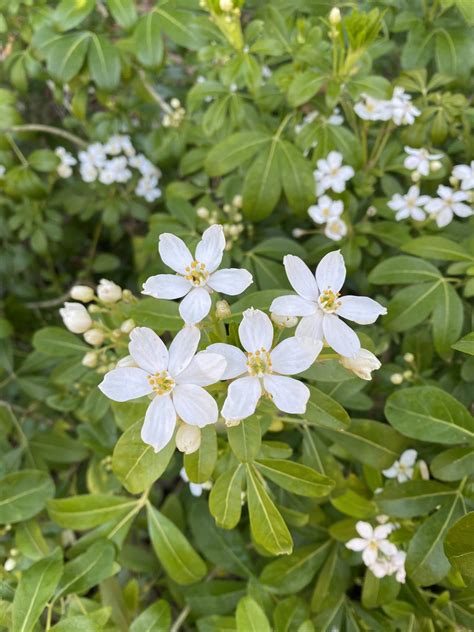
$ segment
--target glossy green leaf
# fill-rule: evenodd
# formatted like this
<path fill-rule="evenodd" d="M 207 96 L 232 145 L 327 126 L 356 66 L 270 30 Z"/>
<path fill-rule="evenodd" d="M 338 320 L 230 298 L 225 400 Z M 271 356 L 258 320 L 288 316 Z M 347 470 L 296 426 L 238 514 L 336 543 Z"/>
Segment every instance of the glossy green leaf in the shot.
<path fill-rule="evenodd" d="M 470 512 L 455 523 L 449 530 L 446 535 L 444 546 L 445 553 L 453 566 L 465 577 L 469 580 L 474 579 L 474 543 L 472 535 L 474 528 L 474 512 Z"/>
<path fill-rule="evenodd" d="M 107 578 L 118 572 L 119 568 L 114 562 L 115 556 L 115 548 L 112 542 L 104 540 L 99 540 L 90 546 L 85 552 L 66 564 L 57 591 L 58 596 L 68 595 L 74 593 L 80 594 L 86 592 Z"/>
<path fill-rule="evenodd" d="M 48 501 L 48 511 L 52 520 L 62 527 L 83 530 L 92 528 L 102 524 L 114 518 L 120 517 L 132 509 L 137 503 L 137 499 L 101 494 L 85 494 L 62 499 L 55 499 Z"/>
<path fill-rule="evenodd" d="M 130 625 L 129 632 L 168 632 L 171 625 L 171 609 L 167 601 L 160 599 L 144 610 Z"/>
<path fill-rule="evenodd" d="M 437 301 L 432 315 L 433 331 L 433 337 L 436 350 L 441 354 L 452 355 L 451 344 L 457 340 L 461 334 L 464 318 L 464 310 L 462 301 L 453 287 L 446 282 L 441 284 L 437 291 Z"/>
<path fill-rule="evenodd" d="M 350 422 L 350 417 L 343 407 L 331 397 L 320 390 L 313 386 L 309 385 L 310 393 L 310 397 L 304 417 L 306 422 L 311 425 L 338 430 L 347 427 Z"/>
<path fill-rule="evenodd" d="M 438 236 L 424 236 L 411 240 L 401 248 L 405 252 L 430 259 L 446 261 L 474 261 L 474 256 L 472 255 L 459 244 L 444 237 Z"/>
<path fill-rule="evenodd" d="M 47 63 L 47 68 L 52 77 L 61 82 L 68 82 L 78 74 L 84 63 L 90 42 L 91 34 L 87 32 L 78 32 L 57 38 L 48 48 L 46 53 Z"/>
<path fill-rule="evenodd" d="M 245 217 L 249 220 L 258 222 L 264 219 L 270 215 L 277 203 L 280 197 L 282 188 L 282 184 L 279 171 L 280 154 L 281 150 L 278 141 L 273 140 L 271 144 L 260 152 L 254 161 L 249 167 L 247 171 L 242 190 L 243 200 L 243 210 Z"/>
<path fill-rule="evenodd" d="M 118 86 L 120 79 L 121 66 L 120 57 L 117 49 L 108 39 L 101 35 L 92 35 L 88 53 L 88 66 L 92 79 L 99 88 L 109 91 L 114 90 Z"/>
<path fill-rule="evenodd" d="M 282 141 L 279 146 L 280 150 L 279 154 L 283 188 L 286 197 L 290 206 L 296 213 L 305 214 L 308 208 L 315 200 L 315 184 L 311 166 L 298 149 L 292 144 L 286 141 Z"/>
<path fill-rule="evenodd" d="M 261 431 L 259 418 L 255 415 L 242 421 L 238 425 L 227 428 L 227 434 L 229 443 L 235 455 L 240 461 L 244 463 L 253 461 L 259 453 L 261 444 Z"/>
<path fill-rule="evenodd" d="M 443 481 L 453 481 L 460 480 L 474 472 L 474 447 L 453 447 L 438 454 L 430 463 L 430 469 L 434 477 Z"/>
<path fill-rule="evenodd" d="M 269 136 L 260 132 L 251 131 L 253 132 L 240 132 L 230 136 L 213 147 L 206 158 L 205 165 L 207 173 L 213 177 L 223 175 L 236 168 L 254 156 L 265 144 L 269 144 L 270 140 Z"/>
<path fill-rule="evenodd" d="M 139 20 L 134 30 L 134 34 L 135 54 L 139 62 L 146 68 L 157 68 L 162 64 L 164 55 L 164 47 L 159 18 L 156 13 L 151 12 L 142 16 Z"/>
<path fill-rule="evenodd" d="M 404 256 L 399 256 L 395 257 L 391 257 L 381 262 L 373 269 L 369 275 L 369 282 L 375 284 L 408 284 L 427 281 L 437 281 L 441 276 L 439 270 L 433 265 L 428 262 L 416 257 Z"/>
<path fill-rule="evenodd" d="M 457 350 L 470 355 L 474 355 L 474 331 L 473 333 L 468 334 L 459 340 L 454 344 L 452 346 L 453 349 Z"/>
<path fill-rule="evenodd" d="M 320 497 L 328 495 L 332 490 L 334 486 L 334 482 L 330 479 L 322 475 L 309 467 L 293 461 L 274 459 L 260 459 L 255 462 L 256 468 L 260 471 L 263 476 L 282 488 L 288 491 L 298 495 L 310 497 Z"/>
<path fill-rule="evenodd" d="M 426 320 L 437 304 L 437 292 L 442 282 L 441 280 L 433 283 L 423 283 L 416 285 L 406 287 L 396 293 L 387 306 L 388 314 L 384 318 L 384 325 L 390 331 L 399 332 L 406 331 Z"/>
<path fill-rule="evenodd" d="M 54 20 L 58 27 L 62 31 L 66 31 L 79 25 L 93 10 L 95 6 L 94 0 L 61 0 L 54 12 Z"/>
<path fill-rule="evenodd" d="M 387 487 L 376 497 L 376 501 L 382 512 L 392 517 L 403 518 L 410 518 L 416 516 L 424 516 L 440 504 L 452 500 L 453 496 L 456 495 L 456 490 L 435 481 L 415 480 L 401 484 Z"/>
<path fill-rule="evenodd" d="M 258 603 L 250 597 L 244 597 L 239 602 L 236 611 L 236 616 L 237 632 L 271 632 L 270 624 L 264 612 Z"/>
<path fill-rule="evenodd" d="M 204 483 L 210 479 L 217 460 L 217 439 L 215 429 L 213 425 L 207 425 L 201 431 L 201 443 L 198 450 L 190 454 L 185 454 L 184 459 L 184 464 L 189 480 L 194 483 Z"/>
<path fill-rule="evenodd" d="M 135 10 L 134 0 L 107 0 L 107 5 L 114 19 L 121 27 L 128 30 L 135 24 L 137 17 L 136 8 Z"/>
<path fill-rule="evenodd" d="M 36 350 L 47 355 L 57 357 L 68 357 L 77 356 L 82 357 L 90 348 L 82 341 L 80 337 L 60 327 L 47 327 L 37 331 L 33 338 L 33 344 Z"/>
<path fill-rule="evenodd" d="M 34 516 L 44 508 L 48 499 L 54 495 L 54 486 L 53 482 L 47 473 L 39 470 L 25 470 L 10 474 L 0 479 L 0 524 L 6 524 L 20 522 Z"/>
<path fill-rule="evenodd" d="M 242 505 L 241 499 L 243 476 L 244 470 L 241 464 L 221 474 L 214 483 L 209 496 L 209 508 L 211 513 L 215 519 L 218 526 L 227 529 L 232 529 L 237 525 L 240 520 Z"/>

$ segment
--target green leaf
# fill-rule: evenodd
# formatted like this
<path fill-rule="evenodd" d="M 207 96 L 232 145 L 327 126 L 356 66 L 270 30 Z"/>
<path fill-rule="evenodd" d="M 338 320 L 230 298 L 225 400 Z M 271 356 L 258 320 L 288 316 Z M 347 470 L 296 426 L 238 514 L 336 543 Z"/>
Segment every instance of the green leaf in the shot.
<path fill-rule="evenodd" d="M 474 331 L 459 340 L 454 344 L 452 346 L 453 349 L 457 350 L 470 355 L 474 355 Z"/>
<path fill-rule="evenodd" d="M 404 256 L 399 256 L 386 259 L 377 265 L 369 274 L 369 282 L 375 284 L 408 284 L 426 281 L 435 281 L 441 278 L 441 274 L 437 268 L 428 262 L 416 257 Z"/>
<path fill-rule="evenodd" d="M 465 577 L 469 580 L 474 579 L 474 541 L 472 535 L 474 532 L 474 512 L 470 512 L 455 523 L 447 532 L 444 547 L 445 552 L 452 565 Z"/>
<path fill-rule="evenodd" d="M 333 608 L 337 604 L 344 593 L 349 583 L 350 577 L 350 571 L 347 563 L 343 561 L 339 555 L 339 546 L 334 544 L 319 574 L 313 593 L 311 601 L 311 610 L 316 613 Z M 327 632 L 331 630 L 330 626 L 326 627 L 316 628 L 318 631 L 323 629 Z"/>
<path fill-rule="evenodd" d="M 241 497 L 243 477 L 243 469 L 241 464 L 221 474 L 214 483 L 209 496 L 209 509 L 219 527 L 226 529 L 233 529 L 238 523 L 240 519 L 242 508 Z"/>
<path fill-rule="evenodd" d="M 243 197 L 243 212 L 247 219 L 257 222 L 262 220 L 270 215 L 279 200 L 282 187 L 279 168 L 280 156 L 279 141 L 272 141 L 269 147 L 262 150 L 258 155 L 255 160 L 248 168 L 244 182 L 242 191 Z"/>
<path fill-rule="evenodd" d="M 36 350 L 48 356 L 61 357 L 82 356 L 90 349 L 79 337 L 64 329 L 59 327 L 46 327 L 35 332 L 33 339 L 33 345 Z"/>
<path fill-rule="evenodd" d="M 142 16 L 135 27 L 133 36 L 135 47 L 134 51 L 139 62 L 146 68 L 155 69 L 162 65 L 164 54 L 164 47 L 159 18 L 157 14 L 153 12 L 149 12 Z"/>
<path fill-rule="evenodd" d="M 139 419 L 122 434 L 115 446 L 112 458 L 112 471 L 128 492 L 135 494 L 140 493 L 152 485 L 165 471 L 175 450 L 175 443 L 173 439 L 160 451 L 156 454 L 153 447 L 144 443 L 141 437 L 141 429 L 144 421 Z"/>
<path fill-rule="evenodd" d="M 29 632 L 33 630 L 49 600 L 53 595 L 63 571 L 63 562 L 61 552 L 59 548 L 52 554 L 35 563 L 26 570 L 22 571 L 20 580 L 15 592 L 13 604 L 11 632 Z"/>
<path fill-rule="evenodd" d="M 172 521 L 167 518 L 148 503 L 147 508 L 149 534 L 153 548 L 165 571 L 177 584 L 184 585 L 194 583 L 202 579 L 206 572 L 206 566 L 204 562 L 192 547 L 188 540 Z"/>
<path fill-rule="evenodd" d="M 190 481 L 194 483 L 203 483 L 209 480 L 213 472 L 217 459 L 217 439 L 215 429 L 213 425 L 208 425 L 201 429 L 201 443 L 198 450 L 190 454 L 185 454 L 184 459 L 184 464 L 187 475 Z"/>
<path fill-rule="evenodd" d="M 474 6 L 470 0 L 455 0 L 456 6 L 462 15 L 465 21 L 470 25 L 474 25 Z"/>
<path fill-rule="evenodd" d="M 131 316 L 138 326 L 144 326 L 152 328 L 160 335 L 166 331 L 175 332 L 179 331 L 182 327 L 183 323 L 178 310 L 178 306 L 175 302 L 150 297 L 141 300 L 131 309 Z"/>
<path fill-rule="evenodd" d="M 95 527 L 115 518 L 118 518 L 137 505 L 138 500 L 131 498 L 115 496 L 103 494 L 86 494 L 60 499 L 55 499 L 48 501 L 47 507 L 52 520 L 62 527 L 80 530 L 89 529 Z"/>
<path fill-rule="evenodd" d="M 97 585 L 102 581 L 118 572 L 119 568 L 114 562 L 115 556 L 115 548 L 112 542 L 104 540 L 99 540 L 90 546 L 87 551 L 77 557 L 65 565 L 63 574 L 58 587 L 57 596 L 61 596 L 74 593 L 79 594 L 89 591 L 92 587 Z"/>
<path fill-rule="evenodd" d="M 228 440 L 232 450 L 239 460 L 244 463 L 253 461 L 259 453 L 261 445 L 261 432 L 259 418 L 255 415 L 242 421 L 237 425 L 227 429 Z"/>
<path fill-rule="evenodd" d="M 55 170 L 59 164 L 59 159 L 57 155 L 53 151 L 45 149 L 38 149 L 29 154 L 28 158 L 28 162 L 32 168 L 38 171 L 45 172 L 51 172 Z"/>
<path fill-rule="evenodd" d="M 310 100 L 319 90 L 326 80 L 325 77 L 310 69 L 295 76 L 290 83 L 287 95 L 288 102 L 291 107 L 297 107 Z"/>
<path fill-rule="evenodd" d="M 444 391 L 435 387 L 426 386 L 403 389 L 391 394 L 386 402 L 385 414 L 391 425 L 405 436 L 416 439 L 449 445 L 468 441 L 472 443 L 474 439 L 474 419 L 460 402 Z"/>
<path fill-rule="evenodd" d="M 452 496 L 456 494 L 457 491 L 435 481 L 415 480 L 400 484 L 386 487 L 376 498 L 377 504 L 383 512 L 393 517 L 402 518 L 410 518 L 416 516 L 422 516 L 433 510 L 437 505 L 447 501 L 452 500 Z"/>
<path fill-rule="evenodd" d="M 121 63 L 118 51 L 105 36 L 92 34 L 91 41 L 88 53 L 88 65 L 92 80 L 94 81 L 99 88 L 109 91 L 115 90 L 118 86 L 120 81 Z"/>
<path fill-rule="evenodd" d="M 0 479 L 0 524 L 6 524 L 20 522 L 32 517 L 38 513 L 45 507 L 47 500 L 54 495 L 54 486 L 53 482 L 47 473 L 39 470 L 25 470 L 10 474 Z"/>
<path fill-rule="evenodd" d="M 453 523 L 464 514 L 463 507 L 463 501 L 459 495 L 454 495 L 446 505 L 442 507 L 426 520 L 417 530 L 409 545 L 406 562 L 406 570 L 412 580 L 419 585 L 426 586 L 438 583 L 446 576 L 450 568 L 450 564 L 444 552 L 443 543 L 446 532 Z"/>
<path fill-rule="evenodd" d="M 114 19 L 120 26 L 126 30 L 128 30 L 136 23 L 137 15 L 134 4 L 134 0 L 107 0 L 107 5 Z"/>
<path fill-rule="evenodd" d="M 456 481 L 470 475 L 474 470 L 474 448 L 470 447 L 455 447 L 444 451 L 437 455 L 430 463 L 430 469 L 434 477 L 443 481 Z"/>
<path fill-rule="evenodd" d="M 343 407 L 328 395 L 313 386 L 309 385 L 310 393 L 310 397 L 304 417 L 306 422 L 311 425 L 337 430 L 346 428 L 350 423 L 350 417 Z"/>
<path fill-rule="evenodd" d="M 95 6 L 95 0 L 61 0 L 54 13 L 54 20 L 61 31 L 66 31 L 75 27 L 79 24 L 91 13 Z"/>
<path fill-rule="evenodd" d="M 214 177 L 223 175 L 233 170 L 240 165 L 251 158 L 262 148 L 264 144 L 269 144 L 271 139 L 269 135 L 256 131 L 250 132 L 239 132 L 230 136 L 216 145 L 209 153 L 205 162 L 205 167 L 208 174 Z"/>
<path fill-rule="evenodd" d="M 401 249 L 405 252 L 429 259 L 448 261 L 473 261 L 474 257 L 459 244 L 444 237 L 432 236 L 425 236 L 413 239 L 403 245 Z"/>
<path fill-rule="evenodd" d="M 129 632 L 168 632 L 172 623 L 171 616 L 171 609 L 169 604 L 164 599 L 160 599 L 144 610 L 130 625 Z"/>
<path fill-rule="evenodd" d="M 63 83 L 67 83 L 77 75 L 83 66 L 89 46 L 91 34 L 87 32 L 80 32 L 67 35 L 58 38 L 49 45 L 46 52 L 47 69 L 53 78 Z"/>
<path fill-rule="evenodd" d="M 463 303 L 454 288 L 449 283 L 445 282 L 436 290 L 437 301 L 432 315 L 433 333 L 435 348 L 440 355 L 449 357 L 452 353 L 451 348 L 451 344 L 457 340 L 461 333 L 464 319 Z"/>
<path fill-rule="evenodd" d="M 437 291 L 442 282 L 441 280 L 433 283 L 423 283 L 407 287 L 397 292 L 389 303 L 387 308 L 388 312 L 384 319 L 384 325 L 389 331 L 400 332 L 407 331 L 427 319 L 435 307 L 437 302 Z"/>
<path fill-rule="evenodd" d="M 247 480 L 248 507 L 249 511 L 251 532 L 256 543 L 263 547 L 265 550 L 274 555 L 289 554 L 292 552 L 293 544 L 292 537 L 281 515 L 267 493 L 260 479 L 258 474 L 252 466 L 247 464 L 246 468 Z"/>
<path fill-rule="evenodd" d="M 206 44 L 203 25 L 207 25 L 207 19 L 202 20 L 194 12 L 174 8 L 170 9 L 170 3 L 166 2 L 154 7 L 153 11 L 158 15 L 161 28 L 166 35 L 177 44 L 191 50 L 199 50 Z"/>
<path fill-rule="evenodd" d="M 386 576 L 380 579 L 374 576 L 371 571 L 367 568 L 364 578 L 361 600 L 364 607 L 369 608 L 375 608 L 379 606 L 389 604 L 395 600 L 400 590 L 401 585 L 394 576 Z"/>
<path fill-rule="evenodd" d="M 280 150 L 279 154 L 281 175 L 284 192 L 290 206 L 296 213 L 305 214 L 308 208 L 315 200 L 315 183 L 311 167 L 309 162 L 294 145 L 286 141 L 282 141 L 279 145 Z"/>
<path fill-rule="evenodd" d="M 236 611 L 236 616 L 237 632 L 271 632 L 271 628 L 268 620 L 264 612 L 257 602 L 250 597 L 246 596 L 239 601 Z"/>
<path fill-rule="evenodd" d="M 282 488 L 297 495 L 316 498 L 328 495 L 332 490 L 334 486 L 334 481 L 319 473 L 310 467 L 291 461 L 275 459 L 262 459 L 255 462 L 256 467 L 266 479 L 267 478 Z"/>

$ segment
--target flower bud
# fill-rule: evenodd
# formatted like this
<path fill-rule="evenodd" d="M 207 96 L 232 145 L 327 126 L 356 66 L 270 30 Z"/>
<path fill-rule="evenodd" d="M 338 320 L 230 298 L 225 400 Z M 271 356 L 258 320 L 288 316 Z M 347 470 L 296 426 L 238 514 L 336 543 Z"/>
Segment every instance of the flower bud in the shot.
<path fill-rule="evenodd" d="M 242 208 L 243 203 L 243 199 L 242 195 L 235 195 L 232 201 L 233 206 L 237 208 Z"/>
<path fill-rule="evenodd" d="M 228 428 L 237 426 L 241 423 L 241 419 L 225 419 L 225 424 Z"/>
<path fill-rule="evenodd" d="M 178 109 L 181 105 L 180 100 L 176 98 L 172 98 L 170 102 L 171 107 L 175 109 Z"/>
<path fill-rule="evenodd" d="M 372 206 L 369 206 L 366 213 L 368 217 L 372 217 L 376 215 L 377 211 L 376 207 Z"/>
<path fill-rule="evenodd" d="M 122 300 L 128 302 L 133 298 L 133 295 L 131 291 L 127 289 L 124 289 L 122 292 Z"/>
<path fill-rule="evenodd" d="M 207 219 L 209 216 L 209 210 L 205 207 L 199 207 L 196 212 L 197 216 L 202 219 Z"/>
<path fill-rule="evenodd" d="M 368 381 L 372 379 L 372 371 L 377 370 L 381 367 L 381 363 L 373 353 L 368 350 L 361 348 L 356 357 L 354 358 L 341 357 L 339 361 L 344 367 L 351 371 L 360 378 Z"/>
<path fill-rule="evenodd" d="M 420 181 L 421 177 L 420 173 L 417 171 L 413 171 L 411 174 L 411 180 L 416 183 Z"/>
<path fill-rule="evenodd" d="M 329 14 L 329 21 L 332 26 L 337 26 L 341 21 L 341 13 L 339 8 L 335 7 L 333 7 Z"/>
<path fill-rule="evenodd" d="M 442 168 L 442 164 L 441 161 L 437 160 L 430 162 L 430 167 L 431 171 L 435 172 L 441 169 Z"/>
<path fill-rule="evenodd" d="M 410 370 L 408 370 L 403 372 L 403 378 L 409 380 L 407 379 L 411 379 L 413 376 L 413 372 Z"/>
<path fill-rule="evenodd" d="M 199 427 L 190 425 L 183 423 L 178 429 L 176 435 L 176 446 L 178 450 L 186 454 L 190 454 L 199 449 L 201 442 L 201 431 Z"/>
<path fill-rule="evenodd" d="M 414 362 L 415 358 L 415 357 L 412 353 L 406 352 L 403 357 L 404 361 L 410 364 Z"/>
<path fill-rule="evenodd" d="M 429 480 L 430 476 L 428 466 L 424 460 L 419 460 L 417 464 L 419 469 L 420 475 L 423 480 Z"/>
<path fill-rule="evenodd" d="M 59 310 L 60 314 L 67 329 L 72 332 L 78 334 L 83 333 L 89 329 L 92 324 L 92 320 L 86 308 L 82 304 L 78 303 L 66 302 L 63 308 Z"/>
<path fill-rule="evenodd" d="M 400 373 L 395 373 L 390 377 L 390 381 L 395 385 L 401 385 L 404 380 L 403 375 Z"/>
<path fill-rule="evenodd" d="M 136 326 L 136 322 L 132 319 L 128 319 L 122 323 L 120 327 L 121 332 L 126 333 L 130 333 Z"/>
<path fill-rule="evenodd" d="M 292 235 L 295 239 L 303 237 L 306 233 L 306 231 L 300 228 L 296 228 L 292 230 Z"/>
<path fill-rule="evenodd" d="M 71 298 L 78 301 L 85 303 L 92 301 L 94 298 L 94 291 L 91 287 L 83 285 L 76 285 L 71 288 L 70 293 Z"/>
<path fill-rule="evenodd" d="M 16 561 L 14 558 L 10 557 L 5 561 L 4 566 L 4 570 L 8 572 L 10 572 L 14 570 L 16 566 Z"/>
<path fill-rule="evenodd" d="M 216 316 L 218 319 L 222 319 L 227 318 L 231 316 L 231 311 L 229 303 L 225 300 L 220 300 L 216 302 Z"/>
<path fill-rule="evenodd" d="M 219 6 L 221 10 L 225 12 L 229 12 L 233 10 L 234 6 L 233 4 L 233 0 L 219 0 Z"/>
<path fill-rule="evenodd" d="M 95 346 L 100 346 L 103 342 L 105 337 L 104 333 L 100 329 L 92 328 L 84 333 L 84 340 L 89 344 Z"/>
<path fill-rule="evenodd" d="M 227 214 L 229 214 L 232 210 L 232 208 L 230 204 L 224 204 L 223 209 L 223 211 Z"/>
<path fill-rule="evenodd" d="M 122 298 L 122 289 L 116 284 L 112 281 L 102 278 L 97 288 L 97 292 L 98 298 L 102 301 L 106 303 L 115 303 Z"/>
<path fill-rule="evenodd" d="M 450 186 L 456 187 L 459 183 L 459 179 L 454 176 L 450 176 L 449 181 L 449 183 L 452 185 Z"/>
<path fill-rule="evenodd" d="M 275 418 L 273 419 L 272 419 L 271 423 L 268 429 L 269 432 L 273 432 L 275 433 L 280 432 L 284 429 L 284 425 L 280 418 Z"/>
<path fill-rule="evenodd" d="M 298 322 L 298 318 L 294 316 L 281 316 L 271 312 L 271 320 L 280 328 L 291 328 L 296 326 Z"/>
<path fill-rule="evenodd" d="M 82 365 L 87 367 L 90 368 L 95 368 L 97 365 L 97 353 L 90 351 L 85 354 L 82 360 Z"/>

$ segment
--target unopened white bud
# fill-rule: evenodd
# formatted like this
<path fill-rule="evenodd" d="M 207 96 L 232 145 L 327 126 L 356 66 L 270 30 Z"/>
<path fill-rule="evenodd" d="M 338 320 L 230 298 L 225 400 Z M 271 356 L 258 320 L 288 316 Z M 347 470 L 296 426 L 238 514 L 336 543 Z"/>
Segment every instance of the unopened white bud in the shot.
<path fill-rule="evenodd" d="M 233 4 L 233 0 L 219 0 L 219 6 L 221 10 L 225 12 L 229 12 L 233 10 L 234 6 Z"/>
<path fill-rule="evenodd" d="M 330 24 L 334 26 L 338 25 L 341 21 L 341 13 L 339 8 L 335 7 L 330 11 L 329 18 L 329 20 Z"/>
<path fill-rule="evenodd" d="M 429 470 L 428 466 L 424 460 L 419 460 L 417 464 L 419 469 L 420 475 L 423 480 L 429 480 L 430 476 Z"/>
<path fill-rule="evenodd" d="M 366 349 L 361 348 L 356 357 L 354 358 L 349 358 L 341 356 L 339 360 L 340 364 L 352 372 L 360 378 L 368 381 L 372 379 L 372 371 L 377 370 L 381 367 L 381 363 L 373 353 Z"/>
<path fill-rule="evenodd" d="M 136 326 L 136 322 L 132 319 L 128 319 L 122 323 L 120 327 L 121 332 L 126 333 L 130 333 Z"/>
<path fill-rule="evenodd" d="M 178 98 L 172 98 L 170 102 L 171 108 L 172 106 L 175 110 L 176 109 L 180 108 L 181 104 Z"/>
<path fill-rule="evenodd" d="M 122 289 L 116 284 L 112 281 L 102 278 L 97 288 L 97 292 L 98 298 L 102 301 L 106 303 L 114 303 L 118 301 L 122 298 Z"/>
<path fill-rule="evenodd" d="M 229 303 L 225 300 L 220 300 L 216 302 L 216 308 L 215 312 L 218 319 L 222 319 L 227 318 L 231 316 L 231 309 Z"/>
<path fill-rule="evenodd" d="M 243 203 L 243 199 L 242 195 L 235 195 L 232 201 L 233 206 L 237 208 L 242 208 Z"/>
<path fill-rule="evenodd" d="M 92 326 L 92 320 L 86 308 L 81 303 L 76 303 L 66 302 L 63 308 L 59 310 L 60 314 L 67 329 L 72 332 L 78 334 L 84 333 L 86 331 Z"/>
<path fill-rule="evenodd" d="M 400 373 L 395 373 L 390 377 L 390 381 L 395 385 L 401 385 L 404 380 L 403 375 Z"/>
<path fill-rule="evenodd" d="M 450 184 L 454 187 L 456 187 L 459 183 L 459 179 L 454 176 L 450 176 L 449 181 Z"/>
<path fill-rule="evenodd" d="M 102 330 L 96 328 L 92 328 L 84 333 L 84 340 L 89 344 L 93 346 L 99 346 L 103 343 L 105 336 Z"/>
<path fill-rule="evenodd" d="M 197 216 L 202 219 L 207 219 L 209 216 L 209 210 L 205 207 L 199 207 L 196 212 Z"/>
<path fill-rule="evenodd" d="M 306 231 L 300 228 L 294 228 L 292 232 L 292 236 L 296 239 L 303 237 L 306 233 Z"/>
<path fill-rule="evenodd" d="M 404 361 L 410 364 L 414 362 L 415 358 L 414 354 L 412 353 L 408 352 L 406 353 L 405 353 L 403 357 Z"/>
<path fill-rule="evenodd" d="M 421 177 L 420 173 L 417 171 L 413 171 L 411 174 L 411 180 L 416 183 L 420 181 Z"/>
<path fill-rule="evenodd" d="M 229 214 L 232 210 L 232 208 L 230 204 L 224 204 L 223 209 L 223 211 L 227 214 Z"/>
<path fill-rule="evenodd" d="M 85 354 L 82 360 L 82 365 L 87 367 L 90 368 L 95 368 L 97 365 L 97 353 L 90 351 Z"/>
<path fill-rule="evenodd" d="M 199 427 L 183 423 L 178 429 L 176 435 L 176 446 L 178 450 L 186 454 L 190 454 L 199 449 L 201 442 L 201 431 Z"/>
<path fill-rule="evenodd" d="M 225 419 L 225 425 L 228 427 L 233 427 L 237 426 L 241 423 L 241 419 Z"/>
<path fill-rule="evenodd" d="M 413 372 L 410 370 L 408 370 L 403 372 L 403 378 L 408 380 L 412 378 L 413 376 Z"/>
<path fill-rule="evenodd" d="M 271 320 L 280 328 L 291 328 L 296 326 L 298 322 L 298 318 L 295 316 L 282 316 L 271 312 Z"/>
<path fill-rule="evenodd" d="M 94 291 L 91 287 L 83 285 L 76 285 L 71 288 L 70 295 L 72 299 L 86 303 L 92 301 L 94 298 Z"/>
<path fill-rule="evenodd" d="M 7 559 L 4 564 L 4 570 L 8 572 L 10 572 L 14 570 L 16 566 L 16 561 L 15 559 L 10 557 L 10 558 Z"/>
<path fill-rule="evenodd" d="M 438 160 L 435 160 L 430 163 L 430 167 L 431 171 L 435 172 L 441 169 L 442 167 L 442 162 Z"/>
<path fill-rule="evenodd" d="M 372 217 L 376 215 L 377 211 L 376 207 L 372 206 L 369 206 L 366 213 L 368 217 Z"/>

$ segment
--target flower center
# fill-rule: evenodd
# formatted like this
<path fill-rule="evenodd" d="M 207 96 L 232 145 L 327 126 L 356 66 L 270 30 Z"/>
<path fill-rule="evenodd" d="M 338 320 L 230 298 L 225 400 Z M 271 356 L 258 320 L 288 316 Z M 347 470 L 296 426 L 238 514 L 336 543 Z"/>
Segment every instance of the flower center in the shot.
<path fill-rule="evenodd" d="M 335 167 L 330 169 L 330 174 L 335 177 L 336 176 L 339 174 L 339 167 Z"/>
<path fill-rule="evenodd" d="M 335 293 L 330 288 L 322 292 L 318 300 L 321 307 L 325 312 L 330 313 L 334 313 L 339 307 L 341 303 L 337 300 L 341 293 Z"/>
<path fill-rule="evenodd" d="M 247 365 L 248 371 L 250 375 L 260 377 L 264 375 L 272 372 L 272 363 L 270 355 L 263 347 L 253 353 L 247 353 Z"/>
<path fill-rule="evenodd" d="M 205 264 L 195 260 L 190 265 L 185 268 L 186 273 L 185 278 L 192 283 L 195 287 L 200 287 L 205 285 L 209 277 L 209 272 L 207 272 Z"/>
<path fill-rule="evenodd" d="M 322 213 L 324 217 L 329 217 L 330 213 L 330 211 L 329 207 L 326 207 L 322 209 Z"/>
<path fill-rule="evenodd" d="M 148 381 L 154 392 L 158 395 L 163 395 L 167 393 L 171 392 L 175 385 L 175 382 L 166 370 L 161 372 L 153 374 L 148 376 Z"/>

